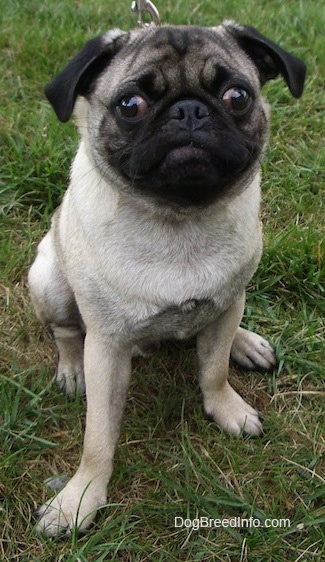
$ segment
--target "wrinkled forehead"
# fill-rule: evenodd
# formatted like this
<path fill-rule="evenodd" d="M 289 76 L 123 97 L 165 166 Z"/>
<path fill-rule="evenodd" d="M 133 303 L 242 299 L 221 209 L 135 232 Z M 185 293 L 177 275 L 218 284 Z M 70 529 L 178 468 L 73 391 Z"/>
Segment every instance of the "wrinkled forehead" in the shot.
<path fill-rule="evenodd" d="M 149 48 L 153 56 L 162 53 L 169 58 L 180 61 L 185 59 L 195 53 L 203 52 L 207 54 L 215 48 L 222 50 L 230 54 L 231 50 L 222 32 L 222 27 L 218 28 L 204 28 L 193 26 L 167 26 L 158 28 L 145 28 L 131 32 L 131 43 L 138 48 L 139 54 L 143 51 L 148 52 Z"/>
<path fill-rule="evenodd" d="M 161 91 L 174 82 L 184 88 L 188 85 L 192 87 L 196 84 L 199 86 L 212 81 L 219 76 L 226 80 L 227 74 L 240 77 L 248 74 L 254 78 L 254 71 L 245 54 L 240 50 L 231 37 L 225 37 L 224 27 L 212 28 L 203 28 L 191 26 L 167 26 L 159 28 L 151 28 L 135 30 L 131 33 L 129 42 L 125 45 L 113 62 L 111 77 L 111 87 L 116 88 L 126 82 L 143 82 L 144 90 L 146 86 L 153 90 Z"/>

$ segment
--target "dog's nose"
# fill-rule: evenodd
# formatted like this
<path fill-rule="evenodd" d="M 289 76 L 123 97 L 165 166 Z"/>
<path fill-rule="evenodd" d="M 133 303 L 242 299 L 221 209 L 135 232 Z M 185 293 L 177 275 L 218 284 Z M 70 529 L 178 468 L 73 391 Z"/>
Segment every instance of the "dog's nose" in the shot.
<path fill-rule="evenodd" d="M 170 108 L 169 115 L 171 119 L 175 121 L 179 127 L 179 128 L 194 131 L 203 127 L 209 115 L 209 111 L 207 106 L 199 100 L 190 99 L 186 99 L 177 102 Z"/>

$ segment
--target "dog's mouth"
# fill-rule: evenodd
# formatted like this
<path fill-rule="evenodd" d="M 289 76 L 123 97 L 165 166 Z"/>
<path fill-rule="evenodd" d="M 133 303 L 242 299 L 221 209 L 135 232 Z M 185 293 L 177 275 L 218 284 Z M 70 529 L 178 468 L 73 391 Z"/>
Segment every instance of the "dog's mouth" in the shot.
<path fill-rule="evenodd" d="M 210 151 L 192 144 L 188 144 L 174 147 L 168 150 L 158 162 L 151 163 L 145 162 L 142 167 L 133 166 L 129 167 L 126 173 L 134 188 L 139 190 L 148 195 L 165 201 L 169 203 L 184 206 L 205 206 L 211 204 L 231 184 L 239 178 L 248 165 L 248 158 L 243 159 L 234 166 L 233 160 L 226 161 Z"/>
<path fill-rule="evenodd" d="M 191 145 L 187 145 L 172 148 L 160 160 L 152 165 L 140 170 L 130 171 L 128 175 L 134 187 L 139 190 L 148 195 L 164 200 L 169 203 L 184 206 L 200 205 L 210 203 L 213 198 L 212 193 L 216 191 L 216 186 L 218 182 L 217 172 L 213 163 L 212 158 L 208 151 Z"/>
<path fill-rule="evenodd" d="M 166 131 L 162 130 L 153 135 L 148 128 L 134 136 L 133 141 L 117 150 L 110 158 L 111 162 L 127 181 L 134 194 L 138 193 L 168 204 L 186 207 L 191 206 L 207 206 L 225 194 L 241 190 L 241 183 L 246 184 L 245 176 L 242 182 L 242 176 L 249 173 L 258 156 L 259 146 L 252 138 L 247 138 L 236 129 L 225 124 L 220 119 L 213 128 L 208 122 L 205 127 L 192 131 L 176 129 L 172 127 Z"/>
<path fill-rule="evenodd" d="M 207 162 L 211 160 L 209 153 L 201 148 L 196 147 L 193 145 L 187 145 L 174 148 L 168 152 L 161 165 L 173 168 L 179 166 L 183 166 L 190 165 L 194 163 Z"/>
<path fill-rule="evenodd" d="M 138 158 L 134 155 L 129 158 L 125 167 L 124 171 L 128 178 L 138 183 L 147 179 L 152 176 L 163 172 L 170 176 L 170 180 L 176 175 L 180 173 L 186 174 L 186 171 L 201 165 L 211 163 L 212 157 L 208 149 L 202 147 L 191 141 L 188 143 L 169 143 L 164 147 L 160 146 L 154 150 L 154 154 L 146 158 Z"/>

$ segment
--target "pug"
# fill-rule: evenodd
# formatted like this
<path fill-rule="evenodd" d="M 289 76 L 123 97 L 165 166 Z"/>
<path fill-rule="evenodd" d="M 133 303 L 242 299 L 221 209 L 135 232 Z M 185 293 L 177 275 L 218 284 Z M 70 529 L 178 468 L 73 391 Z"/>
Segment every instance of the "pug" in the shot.
<path fill-rule="evenodd" d="M 51 228 L 39 245 L 36 259 L 29 272 L 29 288 L 38 319 L 52 330 L 59 352 L 57 382 L 68 395 L 86 392 L 87 408 L 84 448 L 78 470 L 58 495 L 39 508 L 37 530 L 51 536 L 88 528 L 98 509 L 107 502 L 107 490 L 131 373 L 131 358 L 135 351 L 145 354 L 160 342 L 171 338 L 184 339 L 196 335 L 200 384 L 206 416 L 231 435 L 262 433 L 262 425 L 257 411 L 239 396 L 228 382 L 229 358 L 249 369 L 268 371 L 277 363 L 273 348 L 265 339 L 240 327 L 245 301 L 245 289 L 260 261 L 262 246 L 260 219 L 260 170 L 267 143 L 269 109 L 259 90 L 268 81 L 281 75 L 294 98 L 302 95 L 305 73 L 305 64 L 250 27 L 227 21 L 218 27 L 172 26 L 138 28 L 128 33 L 115 29 L 86 43 L 82 50 L 44 90 L 60 121 L 67 122 L 74 113 L 81 140 L 71 168 L 70 183 L 62 203 L 53 216 Z"/>

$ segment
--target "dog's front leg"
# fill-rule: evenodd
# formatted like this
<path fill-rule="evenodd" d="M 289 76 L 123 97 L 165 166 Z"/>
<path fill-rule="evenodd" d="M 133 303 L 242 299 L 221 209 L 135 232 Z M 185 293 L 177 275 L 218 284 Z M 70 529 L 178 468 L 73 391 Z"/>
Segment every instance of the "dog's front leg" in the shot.
<path fill-rule="evenodd" d="M 231 386 L 228 381 L 229 361 L 232 343 L 243 314 L 245 299 L 244 294 L 215 322 L 211 324 L 198 334 L 197 342 L 200 371 L 200 384 L 203 395 L 205 413 L 223 429 L 232 435 L 239 435 L 241 431 L 255 435 L 261 434 L 262 426 L 257 411 L 247 404 Z"/>
<path fill-rule="evenodd" d="M 107 495 L 107 485 L 111 475 L 114 452 L 119 434 L 121 421 L 127 394 L 131 369 L 131 347 L 97 333 L 88 332 L 86 336 L 85 343 L 85 355 L 84 362 L 87 404 L 86 427 L 84 441 L 84 448 L 80 465 L 76 473 L 60 493 L 41 507 L 38 511 L 41 518 L 37 525 L 37 530 L 49 536 L 70 532 L 75 525 L 80 530 L 86 529 L 94 519 L 97 509 L 106 503 Z"/>

